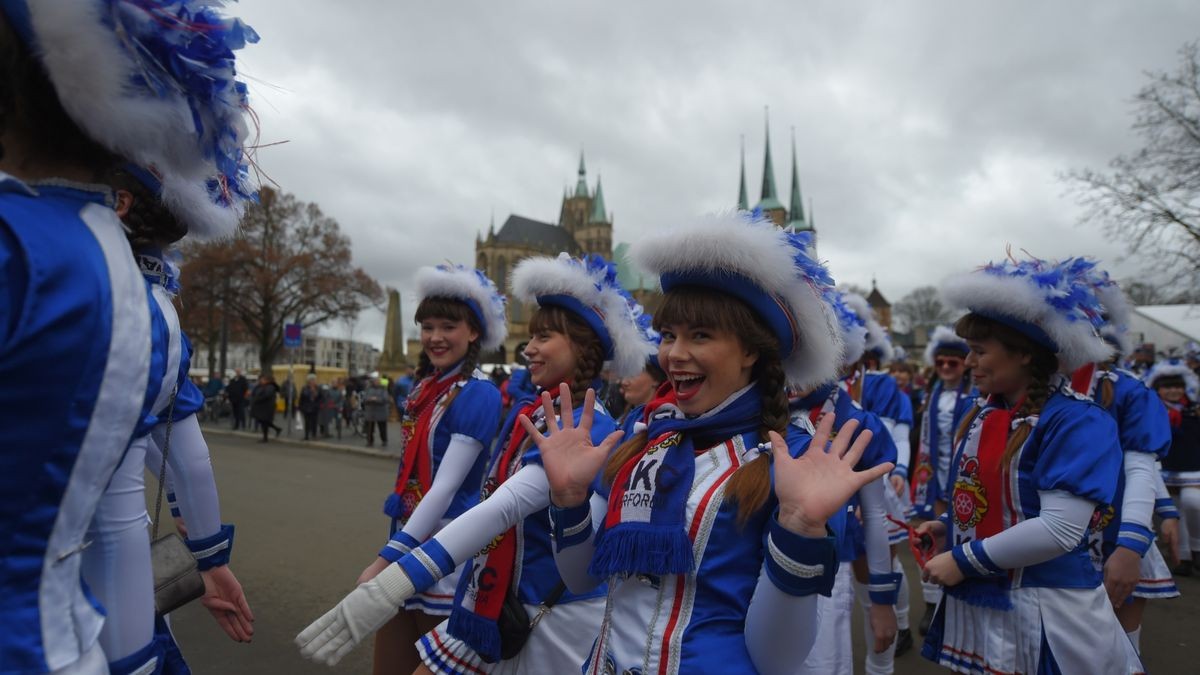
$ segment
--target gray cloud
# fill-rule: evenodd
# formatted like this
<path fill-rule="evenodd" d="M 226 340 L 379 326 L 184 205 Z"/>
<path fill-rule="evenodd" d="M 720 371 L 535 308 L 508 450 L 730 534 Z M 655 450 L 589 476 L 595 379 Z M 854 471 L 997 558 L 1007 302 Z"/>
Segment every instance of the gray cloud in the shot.
<path fill-rule="evenodd" d="M 586 147 L 590 181 L 601 173 L 618 240 L 628 241 L 701 212 L 732 207 L 736 197 L 739 135 L 746 134 L 749 189 L 756 195 L 761 175 L 763 105 L 770 105 L 777 186 L 785 193 L 790 179 L 788 129 L 795 126 L 803 189 L 815 202 L 821 249 L 838 279 L 866 286 L 873 275 L 891 299 L 952 272 L 1001 256 L 1007 243 L 1045 257 L 1088 253 L 1112 262 L 1122 275 L 1138 268 L 1096 230 L 1075 224 L 1079 213 L 1056 176 L 1068 168 L 1100 165 L 1131 146 L 1129 100 L 1149 70 L 1173 67 L 1176 50 L 1200 23 L 1200 6 L 1189 2 L 926 3 L 792 2 L 583 3 L 507 2 L 402 3 L 262 0 L 231 5 L 264 36 L 242 58 L 266 142 L 290 141 L 261 151 L 260 164 L 284 189 L 322 206 L 353 239 L 356 261 L 386 284 L 408 289 L 416 267 L 445 260 L 470 263 L 476 233 L 511 213 L 554 221 L 564 185 L 572 184 L 580 146 Z M 355 335 L 379 340 L 381 315 L 360 319 Z"/>

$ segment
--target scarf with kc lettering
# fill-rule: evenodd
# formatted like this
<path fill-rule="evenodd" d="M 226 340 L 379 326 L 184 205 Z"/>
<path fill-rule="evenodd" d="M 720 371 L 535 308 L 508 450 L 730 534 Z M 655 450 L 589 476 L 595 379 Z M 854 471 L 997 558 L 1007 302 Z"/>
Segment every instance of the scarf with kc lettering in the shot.
<path fill-rule="evenodd" d="M 761 395 L 757 386 L 751 384 L 712 410 L 697 417 L 689 418 L 679 409 L 675 392 L 667 385 L 660 389 L 657 397 L 646 406 L 648 444 L 621 467 L 614 479 L 605 521 L 597 536 L 596 550 L 589 571 L 594 577 L 605 578 L 617 574 L 687 574 L 693 571 L 693 552 L 686 522 L 686 503 L 695 476 L 695 454 L 738 435 L 754 431 L 761 427 Z"/>
<path fill-rule="evenodd" d="M 500 659 L 501 641 L 498 619 L 513 578 L 517 552 L 517 528 L 513 527 L 494 539 L 464 568 L 448 626 L 449 634 L 469 645 L 486 661 L 493 663 Z M 487 499 L 490 494 L 516 472 L 521 464 L 522 448 L 527 437 L 524 426 L 517 422 L 521 414 L 528 415 L 540 431 L 547 428 L 540 399 L 534 398 L 511 412 L 498 438 L 509 439 L 492 466 L 484 485 L 482 498 Z"/>

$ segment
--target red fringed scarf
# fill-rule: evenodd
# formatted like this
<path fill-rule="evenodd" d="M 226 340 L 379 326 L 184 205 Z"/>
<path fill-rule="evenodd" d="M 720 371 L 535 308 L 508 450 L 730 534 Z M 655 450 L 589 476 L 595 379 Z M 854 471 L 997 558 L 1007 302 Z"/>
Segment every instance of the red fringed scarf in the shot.
<path fill-rule="evenodd" d="M 466 642 L 490 663 L 500 660 L 501 639 L 497 622 L 514 574 L 517 550 L 517 531 L 515 526 L 494 539 L 472 559 L 469 572 L 463 575 L 468 584 L 465 592 L 461 591 L 460 605 L 451 615 L 448 628 L 451 635 Z M 506 423 L 512 425 L 507 444 L 494 465 L 485 483 L 482 499 L 486 500 L 491 493 L 509 478 L 520 463 L 521 450 L 527 435 L 524 426 L 519 423 L 519 416 L 524 414 L 538 425 L 538 414 L 542 409 L 540 399 L 534 399 L 513 412 Z"/>
<path fill-rule="evenodd" d="M 1072 390 L 1084 396 L 1091 396 L 1091 388 L 1096 367 L 1096 363 L 1090 363 L 1079 368 L 1072 374 L 1071 383 Z"/>
<path fill-rule="evenodd" d="M 408 399 L 402 422 L 402 457 L 392 495 L 387 498 L 384 508 L 386 514 L 403 522 L 407 521 L 422 498 L 428 491 L 432 481 L 432 463 L 430 431 L 437 404 L 461 379 L 452 376 L 439 380 L 440 374 L 436 374 L 421 381 Z"/>
<path fill-rule="evenodd" d="M 1016 411 L 1025 403 L 1023 397 L 1013 408 L 987 407 L 981 413 L 982 423 L 977 442 L 970 438 L 963 448 L 951 497 L 952 519 L 955 538 L 973 542 L 998 534 L 1006 528 L 1003 515 L 1008 468 L 1002 464 Z M 1008 598 L 1009 578 L 999 579 L 970 579 L 957 586 L 948 588 L 947 592 L 971 604 L 1006 609 L 1012 606 Z"/>

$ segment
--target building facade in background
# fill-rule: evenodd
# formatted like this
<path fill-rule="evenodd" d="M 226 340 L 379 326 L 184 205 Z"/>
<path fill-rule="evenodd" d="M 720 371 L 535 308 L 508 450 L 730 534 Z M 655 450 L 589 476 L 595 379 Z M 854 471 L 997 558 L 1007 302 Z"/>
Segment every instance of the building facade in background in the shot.
<path fill-rule="evenodd" d="M 571 255 L 598 254 L 608 260 L 613 260 L 613 218 L 606 208 L 601 180 L 597 178 L 595 189 L 589 188 L 584 158 L 581 154 L 576 185 L 564 191 L 558 223 L 546 223 L 514 214 L 510 215 L 497 232 L 493 221 L 485 235 L 477 235 L 475 250 L 475 266 L 486 273 L 506 294 L 510 292 L 509 281 L 513 267 L 521 260 L 533 256 L 555 256 L 564 251 Z M 520 345 L 527 340 L 527 325 L 534 307 L 510 300 L 508 307 L 509 338 L 497 354 L 484 355 L 484 361 L 507 363 L 515 361 Z"/>

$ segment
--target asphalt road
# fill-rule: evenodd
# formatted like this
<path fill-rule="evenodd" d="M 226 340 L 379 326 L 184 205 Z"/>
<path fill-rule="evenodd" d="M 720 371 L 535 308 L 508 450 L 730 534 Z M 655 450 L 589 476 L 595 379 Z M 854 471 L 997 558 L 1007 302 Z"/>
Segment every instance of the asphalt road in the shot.
<path fill-rule="evenodd" d="M 173 616 L 176 633 L 187 660 L 196 674 L 241 674 L 370 673 L 370 645 L 361 645 L 333 670 L 301 659 L 292 641 L 297 633 L 351 590 L 356 578 L 385 540 L 387 524 L 379 508 L 394 479 L 395 459 L 379 458 L 276 442 L 263 445 L 242 436 L 208 435 L 222 499 L 223 519 L 237 526 L 232 568 L 243 584 L 256 615 L 256 636 L 251 644 L 231 643 L 197 602 Z M 1194 647 L 1200 644 L 1200 579 L 1181 579 L 1182 599 L 1149 603 L 1142 639 L 1144 657 L 1149 673 L 1189 675 L 1198 672 Z M 919 658 L 919 640 L 915 649 L 897 660 L 896 673 L 903 675 L 946 672 Z M 923 608 L 917 583 L 911 583 L 914 628 Z M 855 617 L 856 652 L 862 655 L 861 620 Z"/>

